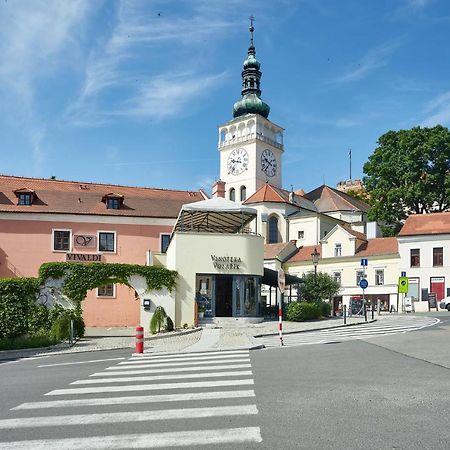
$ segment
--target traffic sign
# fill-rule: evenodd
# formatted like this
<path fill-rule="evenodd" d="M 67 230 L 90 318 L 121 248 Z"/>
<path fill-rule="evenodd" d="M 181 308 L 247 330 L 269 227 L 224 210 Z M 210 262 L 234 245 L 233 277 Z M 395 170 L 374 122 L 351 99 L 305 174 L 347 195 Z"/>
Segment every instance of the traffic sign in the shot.
<path fill-rule="evenodd" d="M 281 292 L 283 292 L 285 288 L 285 274 L 284 270 L 280 268 L 278 271 L 278 286 Z"/>
<path fill-rule="evenodd" d="M 368 287 L 368 283 L 367 279 L 363 278 L 360 281 L 359 285 L 363 290 L 367 288 Z"/>
<path fill-rule="evenodd" d="M 406 271 L 402 271 L 401 273 L 401 277 L 406 277 Z"/>
<path fill-rule="evenodd" d="M 403 276 L 401 277 L 399 277 L 398 286 L 398 292 L 401 293 L 408 293 L 408 278 Z"/>
<path fill-rule="evenodd" d="M 367 267 L 368 265 L 368 259 L 364 258 L 362 259 L 361 260 L 361 266 L 363 267 Z"/>

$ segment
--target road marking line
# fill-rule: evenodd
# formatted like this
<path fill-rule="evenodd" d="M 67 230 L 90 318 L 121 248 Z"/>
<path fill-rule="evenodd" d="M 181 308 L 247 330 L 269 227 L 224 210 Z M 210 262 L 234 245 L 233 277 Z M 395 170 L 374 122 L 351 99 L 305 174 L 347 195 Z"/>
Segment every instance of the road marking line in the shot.
<path fill-rule="evenodd" d="M 193 393 L 171 394 L 166 394 L 142 396 L 111 397 L 82 399 L 62 400 L 23 403 L 10 410 L 26 410 L 46 408 L 72 407 L 112 405 L 151 403 L 187 401 L 195 401 L 230 398 L 242 398 L 255 397 L 255 390 L 234 390 L 232 391 L 198 392 Z"/>
<path fill-rule="evenodd" d="M 128 370 L 113 372 L 98 372 L 90 375 L 90 377 L 100 377 L 128 375 L 135 375 L 144 374 L 159 373 L 182 372 L 197 371 L 212 370 L 233 369 L 250 368 L 252 364 L 249 363 L 245 364 L 235 364 L 213 365 L 211 366 L 207 365 L 200 367 L 188 367 L 166 368 L 154 369 L 132 370 Z"/>
<path fill-rule="evenodd" d="M 60 395 L 97 394 L 95 393 L 113 392 L 140 391 L 174 389 L 191 389 L 201 387 L 209 388 L 210 387 L 226 386 L 249 385 L 253 385 L 254 383 L 253 379 L 242 379 L 240 380 L 213 380 L 196 382 L 176 383 L 147 384 L 141 385 L 112 386 L 100 387 L 96 386 L 87 388 L 73 388 L 54 390 L 43 395 L 47 396 Z"/>
<path fill-rule="evenodd" d="M 37 366 L 38 368 L 51 367 L 69 365 L 84 364 L 102 362 L 106 361 L 123 360 L 127 358 L 123 357 L 119 357 L 117 358 L 113 358 L 94 360 L 86 361 L 74 362 L 60 363 L 41 365 Z"/>
<path fill-rule="evenodd" d="M 0 420 L 0 429 L 16 429 L 21 428 L 44 427 L 100 424 L 168 420 L 229 416 L 250 415 L 254 415 L 259 414 L 255 405 L 235 405 L 231 406 L 221 406 L 194 408 L 183 408 L 159 410 L 124 412 L 102 413 L 67 415 L 37 417 L 17 418 Z"/>
<path fill-rule="evenodd" d="M 216 355 L 214 356 L 200 356 L 192 358 L 188 357 L 181 358 L 166 358 L 162 359 L 156 358 L 138 358 L 131 360 L 125 361 L 118 364 L 120 365 L 131 365 L 148 364 L 152 361 L 170 362 L 183 361 L 190 361 L 194 360 L 198 361 L 213 360 L 221 360 L 234 358 L 239 355 Z"/>
<path fill-rule="evenodd" d="M 86 385 L 91 384 L 114 383 L 124 383 L 142 381 L 155 381 L 172 380 L 187 379 L 210 378 L 241 376 L 248 376 L 252 375 L 252 370 L 244 370 L 240 371 L 230 371 L 216 372 L 194 373 L 164 375 L 142 376 L 128 377 L 108 378 L 77 380 L 69 384 L 74 385 Z"/>
<path fill-rule="evenodd" d="M 136 369 L 147 368 L 172 367 L 197 366 L 204 366 L 210 364 L 224 364 L 233 363 L 250 362 L 250 358 L 246 357 L 241 357 L 240 358 L 225 360 L 213 361 L 209 360 L 203 361 L 172 362 L 164 363 L 154 363 L 148 362 L 135 367 Z M 132 366 L 124 366 L 117 365 L 106 368 L 105 370 L 129 370 L 135 368 Z"/>
<path fill-rule="evenodd" d="M 159 433 L 116 435 L 93 437 L 85 437 L 56 439 L 30 440 L 2 443 L 2 450 L 22 450 L 25 448 L 36 450 L 67 450 L 89 449 L 96 450 L 110 450 L 127 448 L 131 448 L 135 449 L 140 448 L 148 449 L 153 448 L 163 448 L 180 446 L 191 447 L 203 445 L 210 447 L 211 445 L 220 444 L 231 444 L 249 442 L 262 442 L 260 427 L 247 427 L 243 428 L 209 429 L 205 430 L 174 431 Z"/>
<path fill-rule="evenodd" d="M 138 357 L 136 356 L 129 359 L 156 359 L 178 358 L 193 357 L 202 356 L 225 355 L 230 355 L 249 354 L 249 350 L 231 350 L 229 351 L 222 351 L 200 352 L 185 353 L 171 354 L 166 354 L 162 355 L 158 354 L 145 354 Z"/>

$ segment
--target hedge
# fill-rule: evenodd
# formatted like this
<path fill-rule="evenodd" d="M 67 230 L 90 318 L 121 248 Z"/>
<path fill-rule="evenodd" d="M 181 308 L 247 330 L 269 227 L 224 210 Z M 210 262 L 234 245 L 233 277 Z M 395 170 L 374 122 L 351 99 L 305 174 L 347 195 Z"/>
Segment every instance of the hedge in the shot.
<path fill-rule="evenodd" d="M 316 319 L 322 316 L 329 316 L 331 311 L 331 305 L 327 302 L 306 302 L 292 302 L 288 305 L 287 309 L 286 318 L 289 321 L 302 321 Z"/>

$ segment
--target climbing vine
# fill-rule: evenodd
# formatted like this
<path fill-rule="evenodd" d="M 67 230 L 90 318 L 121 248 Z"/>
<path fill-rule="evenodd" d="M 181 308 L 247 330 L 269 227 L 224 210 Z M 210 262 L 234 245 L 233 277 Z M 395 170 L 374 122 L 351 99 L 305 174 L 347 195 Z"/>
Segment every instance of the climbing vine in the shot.
<path fill-rule="evenodd" d="M 128 264 L 108 263 L 92 263 L 84 264 L 68 262 L 53 262 L 42 264 L 39 270 L 39 278 L 42 285 L 49 278 L 56 278 L 66 277 L 61 292 L 69 298 L 79 304 L 85 297 L 89 290 L 113 283 L 117 283 L 124 284 L 130 287 L 129 278 L 134 275 L 139 275 L 145 278 L 148 290 L 159 290 L 165 287 L 170 291 L 175 287 L 177 272 L 158 266 L 144 266 Z"/>

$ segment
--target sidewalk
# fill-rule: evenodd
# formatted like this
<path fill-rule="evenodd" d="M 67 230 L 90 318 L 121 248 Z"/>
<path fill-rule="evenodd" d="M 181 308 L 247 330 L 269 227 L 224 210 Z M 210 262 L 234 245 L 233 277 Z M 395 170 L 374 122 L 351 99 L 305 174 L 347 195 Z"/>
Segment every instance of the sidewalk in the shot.
<path fill-rule="evenodd" d="M 211 328 L 188 330 L 168 335 L 145 337 L 144 349 L 145 353 L 161 353 L 190 352 L 258 347 L 259 343 L 253 336 L 264 334 L 278 334 L 278 321 L 267 321 L 256 324 L 242 324 L 224 325 L 219 328 Z M 130 348 L 133 352 L 135 344 L 135 328 L 87 328 L 85 337 L 79 340 L 71 347 L 67 344 L 62 344 L 49 348 L 0 351 L 0 360 L 4 360 L 61 354 Z M 344 326 L 342 317 L 303 322 L 283 322 L 283 333 L 298 332 L 303 332 L 320 329 L 340 327 Z M 347 319 L 347 326 L 355 325 L 359 323 L 364 323 L 364 317 L 352 317 Z M 376 318 L 382 320 L 383 316 Z"/>

